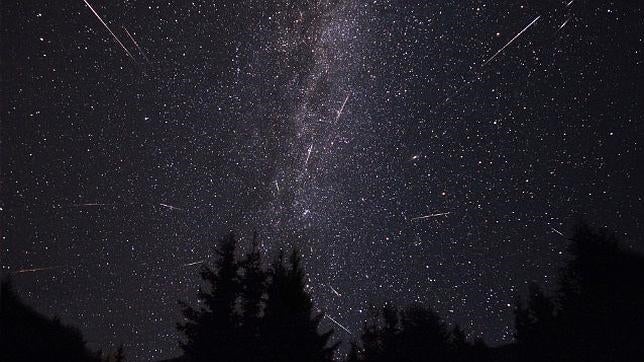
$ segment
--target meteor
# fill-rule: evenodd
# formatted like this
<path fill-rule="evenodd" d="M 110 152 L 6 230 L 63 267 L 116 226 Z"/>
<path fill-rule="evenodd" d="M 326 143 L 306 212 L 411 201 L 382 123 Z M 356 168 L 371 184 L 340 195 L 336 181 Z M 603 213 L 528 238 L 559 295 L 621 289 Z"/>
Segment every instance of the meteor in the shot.
<path fill-rule="evenodd" d="M 570 17 L 568 18 L 559 26 L 558 30 L 561 30 L 564 26 L 568 25 L 567 24 L 571 19 Z"/>
<path fill-rule="evenodd" d="M 43 267 L 31 268 L 21 269 L 14 272 L 14 274 L 28 273 L 35 272 L 52 270 L 62 268 L 64 268 L 64 266 L 54 266 L 50 267 Z"/>
<path fill-rule="evenodd" d="M 539 20 L 541 16 L 537 16 L 537 17 L 525 27 L 518 33 L 507 43 L 492 56 L 483 63 L 482 66 L 486 65 L 494 59 L 504 50 L 511 44 L 527 30 L 532 26 Z"/>
<path fill-rule="evenodd" d="M 330 289 L 331 289 L 334 294 L 336 294 L 336 295 L 341 297 L 342 295 L 335 289 L 330 285 L 328 285 Z"/>
<path fill-rule="evenodd" d="M 160 203 L 158 204 L 161 206 L 167 208 L 171 210 L 174 210 L 185 211 L 185 210 L 168 204 Z"/>
<path fill-rule="evenodd" d="M 561 236 L 565 238 L 565 235 L 561 232 L 558 230 L 554 228 L 551 228 L 552 231 Z"/>
<path fill-rule="evenodd" d="M 82 203 L 80 204 L 74 204 L 71 206 L 76 207 L 85 207 L 102 206 L 111 206 L 115 204 L 107 203 Z"/>
<path fill-rule="evenodd" d="M 87 0 L 83 0 L 85 3 L 99 20 L 109 32 L 113 37 L 117 43 L 121 46 L 127 55 L 134 61 L 136 61 L 130 52 L 112 31 L 109 27 L 103 20 L 100 16 L 89 3 Z"/>
<path fill-rule="evenodd" d="M 205 261 L 206 260 L 201 260 L 199 261 L 192 262 L 184 264 L 182 265 L 185 267 L 192 266 L 204 263 Z"/>
<path fill-rule="evenodd" d="M 149 63 L 149 59 L 147 57 L 145 53 L 139 45 L 134 38 L 124 26 L 122 27 L 128 36 L 129 37 L 145 60 Z"/>
<path fill-rule="evenodd" d="M 324 314 L 324 317 L 328 318 L 330 320 L 345 331 L 351 335 L 353 335 L 353 333 L 348 329 L 331 317 L 326 314 Z"/>
<path fill-rule="evenodd" d="M 452 212 L 442 212 L 444 213 L 440 213 L 430 214 L 428 215 L 411 218 L 412 221 L 416 220 L 420 220 L 425 219 L 436 217 L 449 215 Z"/>
<path fill-rule="evenodd" d="M 307 153 L 307 157 L 306 157 L 304 166 L 306 167 L 308 163 L 310 156 L 312 152 L 313 146 L 313 144 L 311 144 L 309 148 Z"/>
<path fill-rule="evenodd" d="M 346 97 L 341 107 L 337 113 L 337 115 L 335 119 L 335 123 L 337 123 L 349 98 L 350 96 L 350 92 Z"/>

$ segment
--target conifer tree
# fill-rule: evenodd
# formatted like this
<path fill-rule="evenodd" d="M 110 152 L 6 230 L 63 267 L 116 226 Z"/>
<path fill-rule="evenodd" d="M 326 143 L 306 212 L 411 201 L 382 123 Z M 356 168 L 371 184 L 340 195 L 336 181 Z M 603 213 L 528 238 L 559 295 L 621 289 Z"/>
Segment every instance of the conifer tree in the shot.
<path fill-rule="evenodd" d="M 263 338 L 261 338 L 261 324 L 263 313 L 267 283 L 267 272 L 262 269 L 261 257 L 256 234 L 253 239 L 251 250 L 240 264 L 242 271 L 240 278 L 241 286 L 241 311 L 242 315 L 241 328 L 241 338 L 247 360 L 255 360 L 266 352 Z"/>
<path fill-rule="evenodd" d="M 62 324 L 58 318 L 51 319 L 37 312 L 23 302 L 16 293 L 10 281 L 7 279 L 2 281 L 0 292 L 0 360 L 4 362 L 41 361 L 100 362 L 99 353 L 92 352 L 88 349 L 81 333 L 78 329 Z"/>
<path fill-rule="evenodd" d="M 277 258 L 273 265 L 264 319 L 263 332 L 269 347 L 268 360 L 275 361 L 310 361 L 314 362 L 331 361 L 337 345 L 330 345 L 330 340 L 333 330 L 322 333 L 318 332 L 320 322 L 323 317 L 323 314 L 314 314 L 312 302 L 305 288 L 305 277 L 298 252 L 294 250 L 289 259 L 289 269 L 285 267 L 282 252 Z"/>
<path fill-rule="evenodd" d="M 184 322 L 178 324 L 178 330 L 185 335 L 186 340 L 180 343 L 186 357 L 192 361 L 210 361 L 214 360 L 229 361 L 239 360 L 240 343 L 239 338 L 239 316 L 236 310 L 236 306 L 240 291 L 238 272 L 239 267 L 235 257 L 236 241 L 234 234 L 230 234 L 221 241 L 217 251 L 218 259 L 213 270 L 204 265 L 200 275 L 207 285 L 207 290 L 201 289 L 198 294 L 200 303 L 198 309 L 183 302 L 179 302 L 183 308 Z"/>

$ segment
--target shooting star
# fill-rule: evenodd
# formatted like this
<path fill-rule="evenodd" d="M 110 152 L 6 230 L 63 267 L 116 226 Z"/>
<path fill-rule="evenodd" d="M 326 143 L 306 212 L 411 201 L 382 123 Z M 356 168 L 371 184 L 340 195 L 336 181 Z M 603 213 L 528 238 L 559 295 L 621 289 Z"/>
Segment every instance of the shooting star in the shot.
<path fill-rule="evenodd" d="M 558 30 L 561 30 L 564 26 L 568 25 L 567 24 L 571 19 L 571 17 L 568 18 L 559 26 Z"/>
<path fill-rule="evenodd" d="M 331 317 L 326 314 L 324 314 L 324 317 L 328 318 L 330 320 L 345 331 L 351 335 L 353 335 L 353 333 L 348 329 Z"/>
<path fill-rule="evenodd" d="M 278 180 L 275 180 L 274 182 L 276 189 L 277 193 L 281 192 L 280 191 L 280 188 L 278 182 Z"/>
<path fill-rule="evenodd" d="M 82 203 L 80 204 L 72 204 L 73 207 L 85 207 L 102 206 L 111 206 L 115 204 L 109 203 Z"/>
<path fill-rule="evenodd" d="M 206 260 L 201 260 L 199 261 L 192 262 L 184 264 L 182 265 L 185 267 L 192 266 L 204 263 L 205 261 Z"/>
<path fill-rule="evenodd" d="M 147 62 L 149 63 L 149 59 L 147 57 L 145 53 L 139 45 L 138 43 L 125 27 L 124 25 L 123 27 L 122 27 L 130 39 L 134 44 L 140 53 L 146 61 Z"/>
<path fill-rule="evenodd" d="M 330 285 L 328 285 L 330 289 L 331 289 L 334 294 L 340 297 L 342 296 L 339 292 Z"/>
<path fill-rule="evenodd" d="M 136 62 L 135 58 L 132 55 L 129 51 L 124 45 L 112 31 L 109 27 L 103 20 L 100 16 L 89 3 L 87 0 L 83 0 L 85 3 L 99 20 L 105 27 L 113 37 L 118 44 L 122 47 L 125 52 L 132 60 Z"/>
<path fill-rule="evenodd" d="M 309 161 L 309 159 L 311 155 L 313 147 L 313 144 L 311 144 L 309 148 L 307 154 L 307 158 L 306 156 L 304 167 L 306 167 Z"/>
<path fill-rule="evenodd" d="M 341 115 L 350 96 L 350 92 L 346 97 L 341 107 L 337 113 L 334 124 L 335 122 L 336 124 Z"/>
<path fill-rule="evenodd" d="M 551 228 L 551 230 L 562 237 L 566 238 L 565 237 L 565 235 L 561 232 L 558 230 L 554 228 Z"/>
<path fill-rule="evenodd" d="M 64 268 L 64 266 L 54 266 L 50 267 L 41 267 L 33 268 L 21 269 L 14 272 L 14 274 L 28 273 L 35 272 L 52 270 L 62 268 Z"/>
<path fill-rule="evenodd" d="M 448 215 L 452 212 L 445 212 L 441 213 L 438 213 L 421 216 L 417 217 L 411 218 L 412 221 L 417 220 L 427 219 L 430 218 L 444 216 Z"/>
<path fill-rule="evenodd" d="M 167 208 L 171 210 L 174 210 L 185 211 L 184 209 L 173 206 L 168 204 L 160 203 L 158 204 L 161 206 Z"/>
<path fill-rule="evenodd" d="M 541 16 L 537 16 L 536 18 L 525 27 L 518 33 L 507 43 L 492 56 L 481 65 L 485 66 L 494 59 L 519 37 L 539 20 Z"/>

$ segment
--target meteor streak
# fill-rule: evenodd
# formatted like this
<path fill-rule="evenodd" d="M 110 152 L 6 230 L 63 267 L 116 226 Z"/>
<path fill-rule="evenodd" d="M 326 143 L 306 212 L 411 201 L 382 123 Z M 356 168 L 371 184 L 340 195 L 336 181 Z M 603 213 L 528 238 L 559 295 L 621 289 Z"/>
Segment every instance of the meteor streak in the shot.
<path fill-rule="evenodd" d="M 105 27 L 113 37 L 117 43 L 121 46 L 127 55 L 134 61 L 136 61 L 130 52 L 112 31 L 109 27 L 103 20 L 100 16 L 89 3 L 87 0 L 83 0 L 85 3 L 99 20 Z"/>
<path fill-rule="evenodd" d="M 313 146 L 313 144 L 311 144 L 309 148 L 307 153 L 307 157 L 306 157 L 304 166 L 306 167 L 308 163 L 310 156 L 312 152 Z"/>
<path fill-rule="evenodd" d="M 346 97 L 341 107 L 337 113 L 337 115 L 335 119 L 335 123 L 337 123 L 349 98 L 350 96 L 350 92 Z"/>
<path fill-rule="evenodd" d="M 565 238 L 565 235 L 561 232 L 558 230 L 554 228 L 551 228 L 552 231 L 561 236 Z"/>
<path fill-rule="evenodd" d="M 149 59 L 147 57 L 145 53 L 139 45 L 134 38 L 124 26 L 122 27 L 128 36 L 129 37 L 145 60 L 149 63 Z"/>
<path fill-rule="evenodd" d="M 54 270 L 55 269 L 63 268 L 65 266 L 53 266 L 51 267 L 41 267 L 33 268 L 21 269 L 14 272 L 16 274 L 24 273 L 28 273 L 42 271 Z"/>
<path fill-rule="evenodd" d="M 333 292 L 335 294 L 338 296 L 342 296 L 339 292 L 330 285 L 328 285 L 329 287 Z"/>
<path fill-rule="evenodd" d="M 506 48 L 511 44 L 535 23 L 541 16 L 539 15 L 531 22 L 518 33 L 507 43 L 492 56 L 487 60 L 484 62 L 482 66 L 486 65 L 494 59 Z"/>
<path fill-rule="evenodd" d="M 568 25 L 567 24 L 571 19 L 570 17 L 568 18 L 562 23 L 558 29 L 559 30 L 561 30 L 564 26 Z"/>
<path fill-rule="evenodd" d="M 328 318 L 330 320 L 345 331 L 351 335 L 353 335 L 353 333 L 348 329 L 331 317 L 326 314 L 324 314 L 324 317 Z"/>
<path fill-rule="evenodd" d="M 167 208 L 171 210 L 176 210 L 185 211 L 185 210 L 168 204 L 160 203 L 158 204 L 161 206 Z"/>
<path fill-rule="evenodd" d="M 436 217 L 449 215 L 452 212 L 442 212 L 444 213 L 440 213 L 430 214 L 428 215 L 411 218 L 412 221 L 416 220 L 420 220 L 425 219 Z"/>
<path fill-rule="evenodd" d="M 185 267 L 192 266 L 204 263 L 205 261 L 206 260 L 201 260 L 199 261 L 192 262 L 184 264 L 182 265 Z"/>

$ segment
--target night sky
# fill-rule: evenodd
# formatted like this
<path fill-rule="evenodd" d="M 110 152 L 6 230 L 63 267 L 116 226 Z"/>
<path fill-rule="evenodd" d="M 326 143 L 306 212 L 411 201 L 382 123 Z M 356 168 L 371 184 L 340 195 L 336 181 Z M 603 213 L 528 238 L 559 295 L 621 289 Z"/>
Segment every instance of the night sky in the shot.
<path fill-rule="evenodd" d="M 2 5 L 2 274 L 11 274 L 21 295 L 38 310 L 80 327 L 93 349 L 113 350 L 122 342 L 131 360 L 144 361 L 180 354 L 175 324 L 180 318 L 178 299 L 195 302 L 201 264 L 214 261 L 214 240 L 234 230 L 245 248 L 256 230 L 267 258 L 281 248 L 297 247 L 303 254 L 311 293 L 317 308 L 348 329 L 353 336 L 327 318 L 321 323 L 347 342 L 356 337 L 367 315 L 367 304 L 390 300 L 401 305 L 419 301 L 431 306 L 449 323 L 459 323 L 471 338 L 482 337 L 493 346 L 512 341 L 514 300 L 531 280 L 553 288 L 558 265 L 566 259 L 566 236 L 578 220 L 616 231 L 633 248 L 644 250 L 635 240 L 644 232 L 643 112 L 644 14 L 639 1 L 453 1 L 361 0 L 143 1 L 70 0 L 66 1 L 5 1 Z"/>

